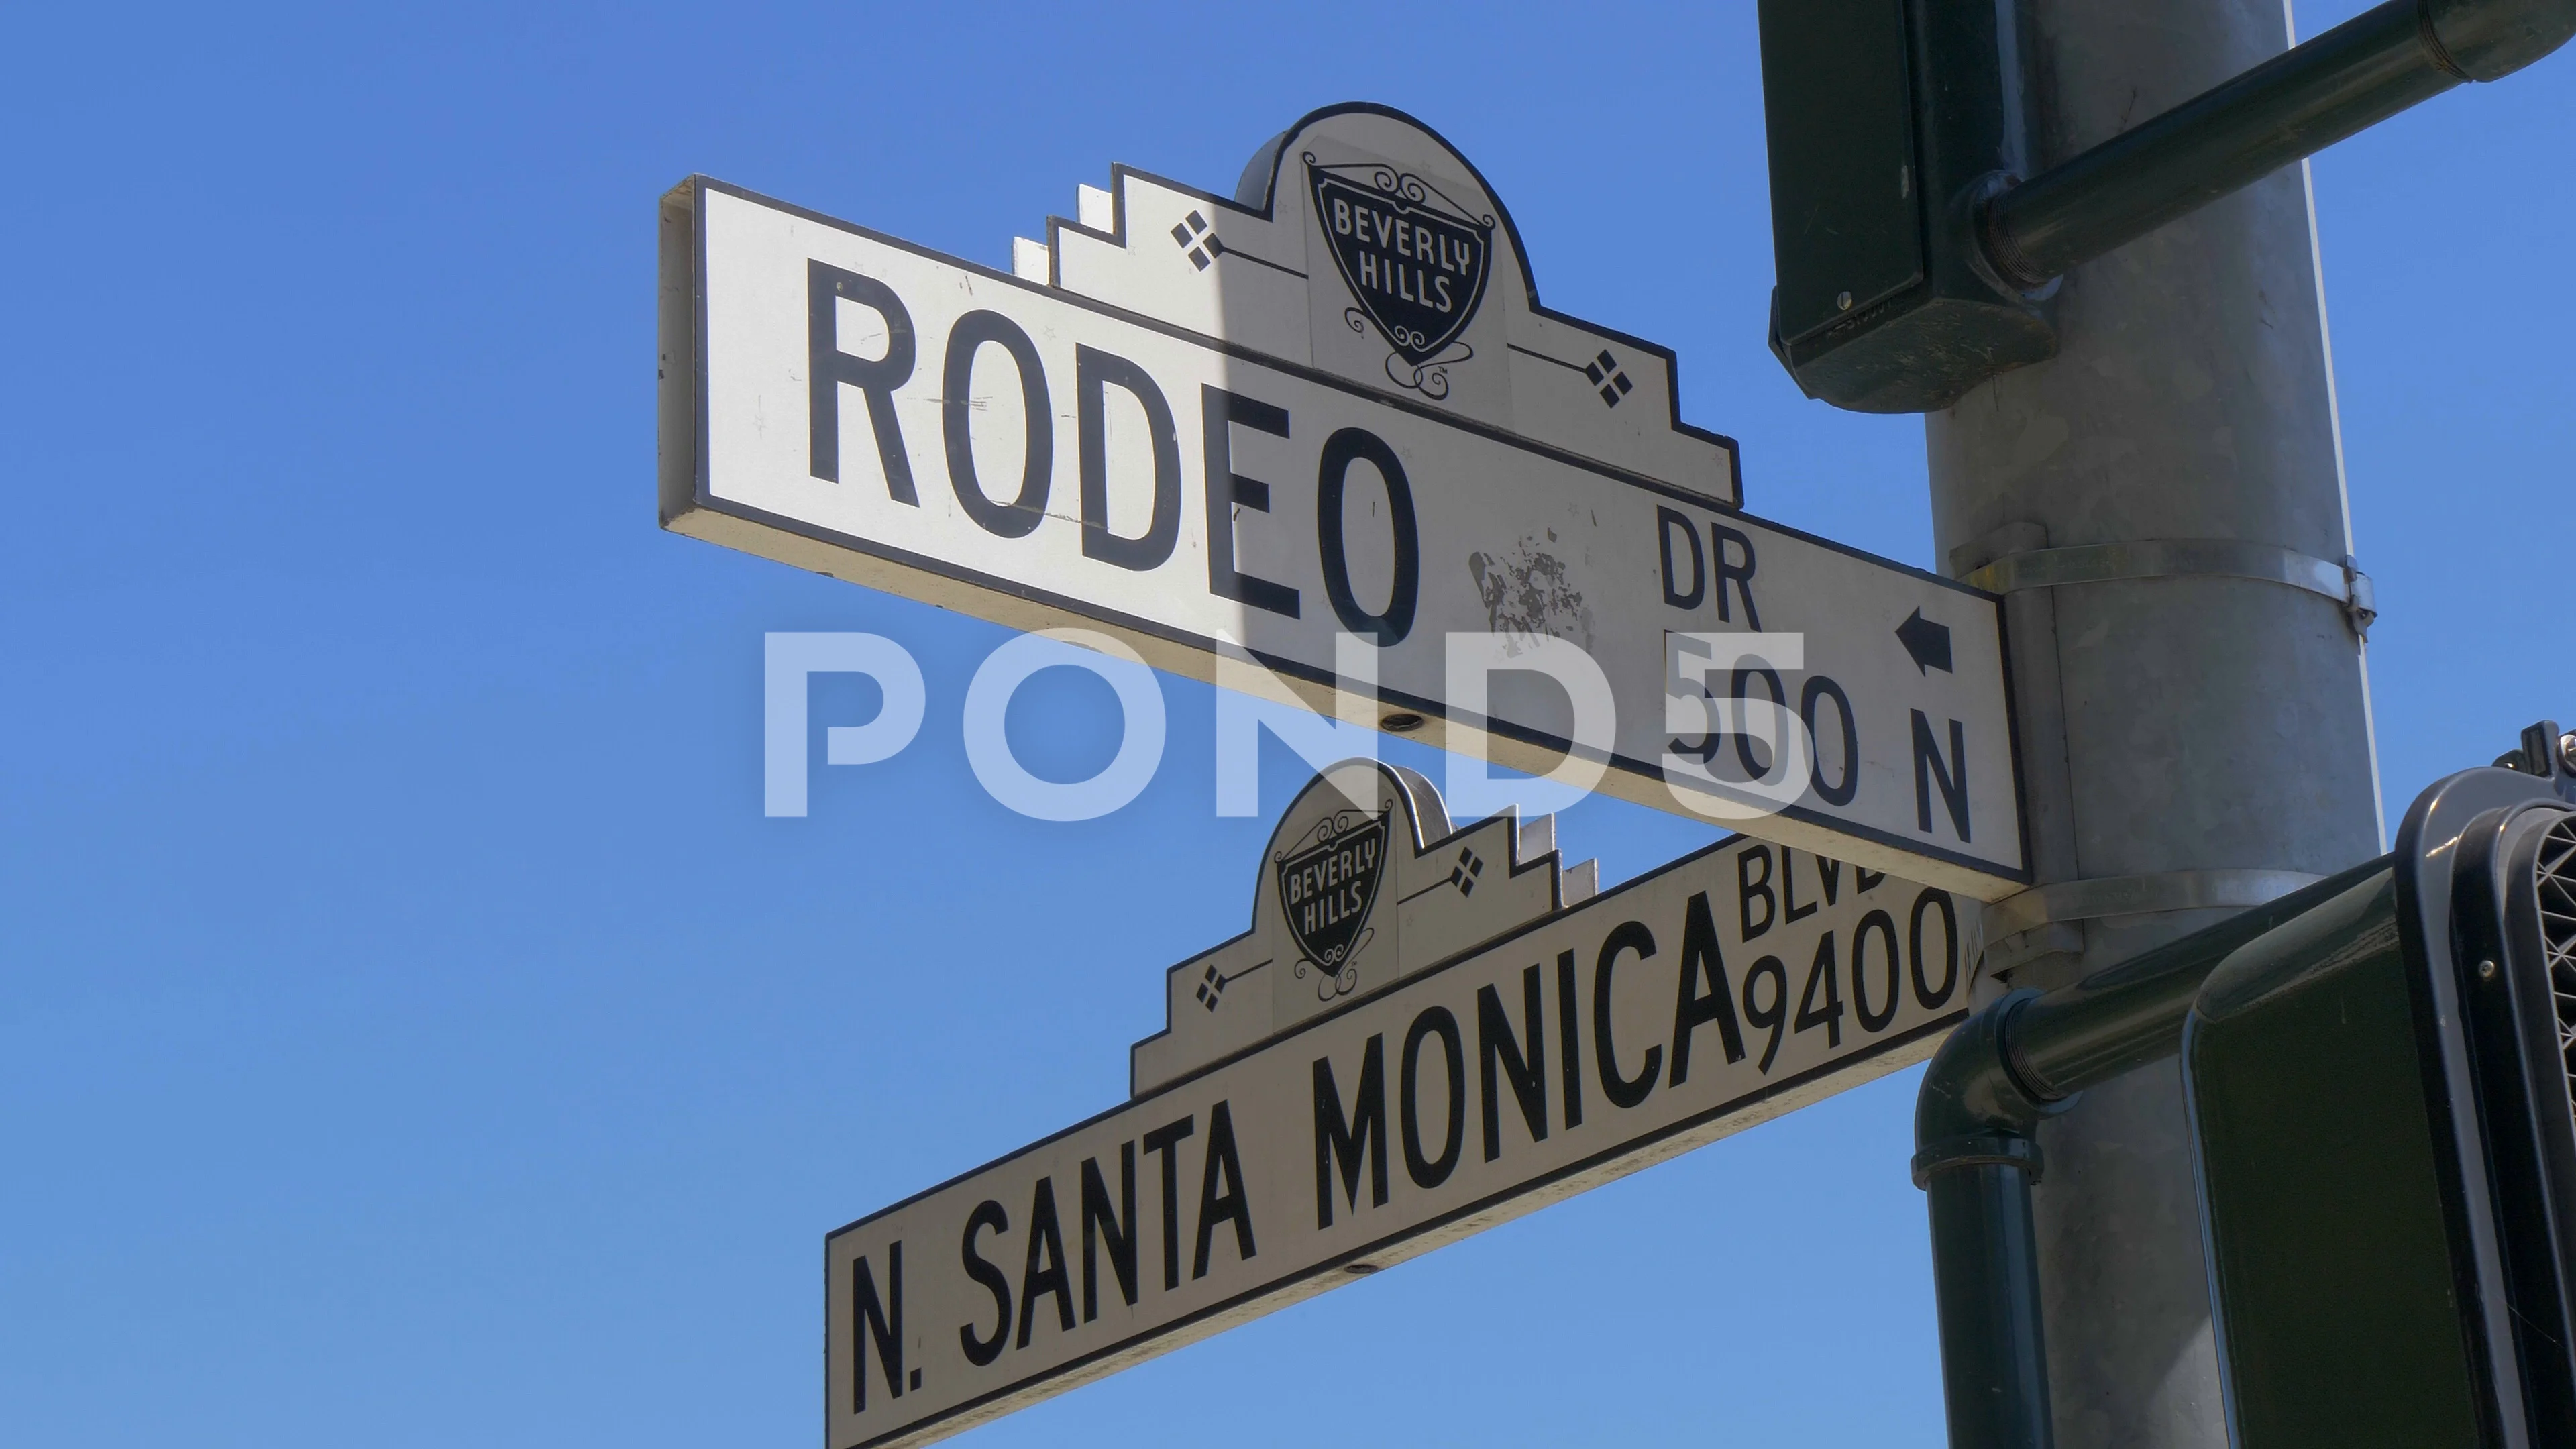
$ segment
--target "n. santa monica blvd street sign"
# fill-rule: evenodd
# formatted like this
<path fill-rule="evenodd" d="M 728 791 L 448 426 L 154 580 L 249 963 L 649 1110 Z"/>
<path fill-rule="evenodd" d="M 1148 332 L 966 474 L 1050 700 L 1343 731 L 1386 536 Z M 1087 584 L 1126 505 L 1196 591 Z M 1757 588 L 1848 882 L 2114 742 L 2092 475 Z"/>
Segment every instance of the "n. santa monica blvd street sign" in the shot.
<path fill-rule="evenodd" d="M 671 529 L 1024 628 L 1080 625 L 1110 633 L 1161 669 L 1212 678 L 1220 652 L 1257 661 L 1253 686 L 1331 712 L 1339 634 L 1367 641 L 1382 709 L 1428 717 L 1430 741 L 1541 772 L 1570 752 L 1608 765 L 1601 789 L 1666 810 L 1723 814 L 1776 841 L 1993 900 L 2028 882 L 1996 597 L 1743 514 L 1733 443 L 1677 421 L 1672 355 L 1651 344 L 1541 308 L 1510 218 L 1465 159 L 1415 121 L 1376 107 L 1318 111 L 1262 150 L 1233 201 L 1119 167 L 1007 275 L 697 177 L 664 199 L 662 304 L 662 519 Z M 1804 747 L 1775 752 L 1742 713 L 1794 715 Z M 1777 814 L 1745 820 L 1748 791 Z M 1710 720 L 1703 701 L 1751 708 Z"/>
<path fill-rule="evenodd" d="M 1787 848 L 1734 837 L 1603 894 L 1590 895 L 1590 864 L 1561 872 L 1548 823 L 1497 817 L 1454 832 L 1427 780 L 1357 760 L 1326 771 L 1293 802 L 1260 860 L 1251 931 L 1167 972 L 1168 1028 L 1134 1048 L 1135 1095 L 1125 1104 L 835 1232 L 826 1239 L 828 1449 L 930 1442 L 1924 1059 L 1967 1008 L 1977 914 L 1968 899 Z"/>

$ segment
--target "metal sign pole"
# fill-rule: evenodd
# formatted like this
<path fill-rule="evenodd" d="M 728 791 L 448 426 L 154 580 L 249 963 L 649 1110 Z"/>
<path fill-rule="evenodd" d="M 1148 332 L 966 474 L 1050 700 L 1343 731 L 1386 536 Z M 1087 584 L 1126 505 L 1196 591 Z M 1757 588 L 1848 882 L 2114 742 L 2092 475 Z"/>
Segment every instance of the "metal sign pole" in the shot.
<path fill-rule="evenodd" d="M 2060 356 L 1987 382 L 1926 422 L 1939 557 L 1955 577 L 1982 571 L 2006 590 L 2036 889 L 1990 910 L 1990 963 L 2018 987 L 2051 988 L 2377 853 L 2382 839 L 2357 599 L 2305 168 L 2277 174 L 2068 275 L 2054 304 Z M 2049 1169 L 2034 1191 L 2050 1379 L 2059 1442 L 2070 1445 L 2221 1446 L 2225 1434 L 2184 1115 L 2171 1063 L 2104 1084 L 2038 1128 Z M 2036 165 L 2054 164 L 2243 72 L 2288 44 L 2282 7 L 2236 0 L 2034 0 L 2029 40 L 2037 78 Z M 2249 568 L 2192 567 L 2201 540 L 2292 557 L 2343 579 L 2342 598 Z"/>

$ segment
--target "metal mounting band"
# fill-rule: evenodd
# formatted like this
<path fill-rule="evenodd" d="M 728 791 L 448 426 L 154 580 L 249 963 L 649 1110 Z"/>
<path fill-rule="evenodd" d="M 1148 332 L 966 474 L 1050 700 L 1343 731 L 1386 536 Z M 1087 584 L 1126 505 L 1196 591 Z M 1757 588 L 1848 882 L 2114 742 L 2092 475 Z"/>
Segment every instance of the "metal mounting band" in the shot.
<path fill-rule="evenodd" d="M 2023 1171 L 2032 1183 L 2040 1182 L 2045 1166 L 2043 1154 L 2035 1142 L 2017 1134 L 1998 1131 L 1952 1138 L 1918 1151 L 1910 1161 L 1911 1176 L 1917 1188 L 1927 1188 L 1934 1173 L 1957 1168 L 1987 1165 L 2009 1166 Z"/>
<path fill-rule="evenodd" d="M 2232 540 L 2184 539 L 2131 541 L 2039 549 L 2003 556 L 1967 574 L 1965 583 L 1995 593 L 2085 583 L 2189 575 L 2232 577 L 2286 585 L 2332 599 L 2345 609 L 2356 632 L 2364 635 L 2376 612 L 2372 583 L 2350 558 L 2332 562 L 2276 546 Z"/>
<path fill-rule="evenodd" d="M 2088 920 L 2127 915 L 2214 908 L 2244 909 L 2262 905 L 2325 877 L 2298 871 L 2262 869 L 2211 869 L 2077 880 L 2035 887 L 1986 906 L 1984 914 L 1986 940 L 2001 941 L 2053 922 Z"/>

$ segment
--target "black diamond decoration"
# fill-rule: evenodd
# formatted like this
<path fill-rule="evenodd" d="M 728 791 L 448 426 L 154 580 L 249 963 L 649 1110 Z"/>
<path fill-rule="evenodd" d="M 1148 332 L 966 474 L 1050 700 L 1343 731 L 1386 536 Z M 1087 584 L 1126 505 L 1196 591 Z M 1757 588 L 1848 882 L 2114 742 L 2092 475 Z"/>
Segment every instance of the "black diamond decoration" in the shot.
<path fill-rule="evenodd" d="M 1470 896 L 1483 866 L 1483 861 L 1469 849 L 1462 847 L 1448 882 L 1459 890 L 1462 896 Z"/>
<path fill-rule="evenodd" d="M 1197 270 L 1204 271 L 1225 251 L 1218 238 L 1209 231 L 1208 224 L 1201 211 L 1193 210 L 1184 220 L 1171 229 L 1171 234 Z"/>
<path fill-rule="evenodd" d="M 1588 380 L 1595 385 L 1606 406 L 1615 407 L 1621 399 L 1633 390 L 1633 385 L 1610 352 L 1605 349 L 1598 353 L 1596 359 L 1582 369 Z"/>

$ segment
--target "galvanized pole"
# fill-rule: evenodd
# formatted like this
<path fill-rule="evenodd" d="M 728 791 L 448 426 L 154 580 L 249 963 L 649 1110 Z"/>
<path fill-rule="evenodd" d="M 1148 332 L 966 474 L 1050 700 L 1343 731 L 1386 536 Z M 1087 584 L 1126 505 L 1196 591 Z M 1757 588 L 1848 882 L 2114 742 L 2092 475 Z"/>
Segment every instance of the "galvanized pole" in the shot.
<path fill-rule="evenodd" d="M 2068 274 L 2055 303 L 2062 354 L 1980 386 L 1926 424 L 1937 543 L 1949 572 L 2012 591 L 2008 611 L 2038 889 L 1989 912 L 1990 964 L 2017 986 L 2056 986 L 2379 852 L 2382 836 L 2362 642 L 2367 588 L 2347 567 L 2352 551 L 2305 166 L 2259 182 Z M 2052 1400 L 2059 1449 L 2216 1449 L 2226 1443 L 2185 1121 L 2171 1062 L 2096 1087 L 2038 1129 L 2047 1169 L 2034 1194 Z M 2245 71 L 2289 44 L 2288 16 L 2277 0 L 2029 0 L 2038 169 L 2060 162 Z"/>

